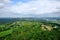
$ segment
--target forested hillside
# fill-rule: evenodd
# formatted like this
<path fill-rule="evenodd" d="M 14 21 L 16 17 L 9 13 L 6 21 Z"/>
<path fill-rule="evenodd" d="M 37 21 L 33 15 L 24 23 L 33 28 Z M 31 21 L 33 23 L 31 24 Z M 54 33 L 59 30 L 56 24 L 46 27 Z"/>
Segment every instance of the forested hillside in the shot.
<path fill-rule="evenodd" d="M 0 24 L 0 40 L 60 40 L 60 35 L 59 37 L 60 33 L 60 25 L 58 25 L 50 23 L 45 23 L 37 21 L 18 21 L 14 22 L 6 24 Z"/>

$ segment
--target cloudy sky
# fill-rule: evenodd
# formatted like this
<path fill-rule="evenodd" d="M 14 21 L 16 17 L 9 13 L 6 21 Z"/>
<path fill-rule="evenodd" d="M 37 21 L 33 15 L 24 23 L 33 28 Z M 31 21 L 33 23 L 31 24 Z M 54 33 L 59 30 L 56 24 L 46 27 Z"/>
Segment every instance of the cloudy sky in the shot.
<path fill-rule="evenodd" d="M 36 16 L 43 17 L 60 17 L 60 0 L 0 0 L 0 17 L 38 17 Z"/>

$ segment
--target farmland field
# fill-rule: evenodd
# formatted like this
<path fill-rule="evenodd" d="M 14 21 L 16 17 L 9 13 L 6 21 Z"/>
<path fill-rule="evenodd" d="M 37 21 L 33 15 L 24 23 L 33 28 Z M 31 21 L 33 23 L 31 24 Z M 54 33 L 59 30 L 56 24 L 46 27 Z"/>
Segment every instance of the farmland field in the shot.
<path fill-rule="evenodd" d="M 49 21 L 45 21 L 41 20 L 37 21 L 39 20 L 19 20 L 17 21 L 11 22 L 7 23 L 9 22 L 0 24 L 0 40 L 60 40 L 60 35 L 59 37 L 60 33 L 60 23 L 59 25 L 58 20 L 55 22 L 53 24 L 51 20 L 51 22 Z"/>

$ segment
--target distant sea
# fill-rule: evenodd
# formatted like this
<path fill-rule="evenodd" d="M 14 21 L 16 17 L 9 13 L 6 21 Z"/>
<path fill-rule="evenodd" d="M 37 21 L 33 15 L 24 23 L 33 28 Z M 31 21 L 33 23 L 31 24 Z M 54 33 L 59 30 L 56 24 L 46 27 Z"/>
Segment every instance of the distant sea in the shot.
<path fill-rule="evenodd" d="M 45 18 L 40 18 L 34 17 L 36 18 L 0 18 L 0 24 L 5 23 L 9 23 L 17 21 L 21 21 L 20 20 L 22 21 L 26 20 L 30 20 L 35 21 L 33 20 L 41 21 L 45 21 L 45 19 L 54 20 L 60 20 L 60 18 L 49 18 L 51 17 Z"/>
<path fill-rule="evenodd" d="M 19 18 L 0 18 L 0 24 L 5 23 L 9 23 L 20 20 Z"/>

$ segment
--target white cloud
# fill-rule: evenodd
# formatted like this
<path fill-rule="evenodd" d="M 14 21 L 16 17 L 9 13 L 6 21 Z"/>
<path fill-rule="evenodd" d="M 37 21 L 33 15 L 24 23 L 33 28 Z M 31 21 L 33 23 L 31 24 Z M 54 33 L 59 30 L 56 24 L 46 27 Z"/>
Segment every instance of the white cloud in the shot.
<path fill-rule="evenodd" d="M 25 3 L 17 3 L 17 4 L 12 6 L 9 8 L 7 9 L 10 11 L 18 13 L 24 13 L 27 12 L 25 13 L 29 12 L 33 12 L 33 14 L 35 10 L 36 13 L 44 13 L 57 11 L 56 7 L 60 7 L 59 3 L 58 2 L 54 2 L 46 0 L 36 0 L 38 1 L 34 1 Z"/>
<path fill-rule="evenodd" d="M 10 12 L 20 14 L 26 15 L 30 14 L 34 14 L 38 15 L 48 13 L 55 12 L 59 10 L 60 10 L 60 9 L 56 9 L 60 7 L 60 2 L 53 1 L 47 0 L 34 0 L 36 1 L 25 2 L 27 3 L 19 2 L 16 4 L 8 6 L 4 6 L 6 7 L 2 10 L 4 11 L 7 12 Z M 4 3 L 10 3 L 10 0 L 5 0 Z M 0 4 L 0 5 L 4 5 L 2 4 Z"/>
<path fill-rule="evenodd" d="M 10 0 L 0 0 L 0 8 L 4 8 L 8 3 L 12 3 L 12 1 Z"/>

